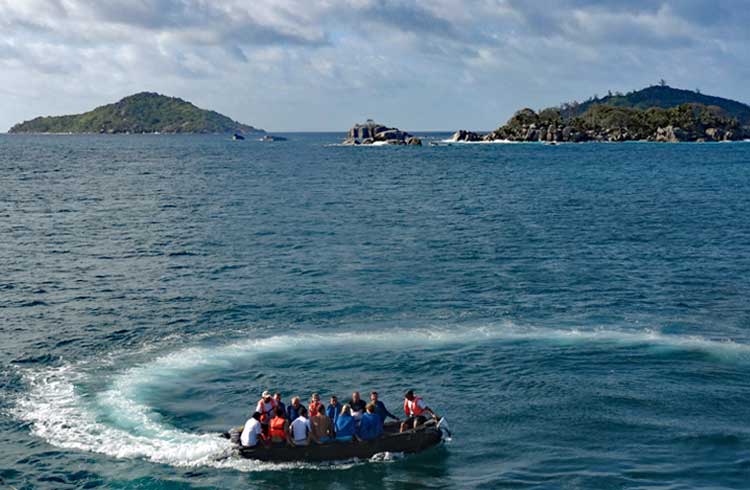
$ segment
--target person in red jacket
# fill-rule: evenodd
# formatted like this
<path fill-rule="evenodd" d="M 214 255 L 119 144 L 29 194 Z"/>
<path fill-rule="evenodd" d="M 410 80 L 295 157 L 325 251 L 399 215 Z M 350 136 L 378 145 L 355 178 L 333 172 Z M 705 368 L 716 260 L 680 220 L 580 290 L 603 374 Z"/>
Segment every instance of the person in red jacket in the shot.
<path fill-rule="evenodd" d="M 285 411 L 279 406 L 276 409 L 274 418 L 270 420 L 268 436 L 270 443 L 285 443 L 290 444 L 289 437 L 289 423 L 286 417 Z"/>
<path fill-rule="evenodd" d="M 432 415 L 432 418 L 437 418 L 437 415 L 427 406 L 422 398 L 414 394 L 413 389 L 406 392 L 404 400 L 404 411 L 407 418 L 402 422 L 400 430 L 402 432 L 411 429 L 415 429 L 420 425 L 424 424 L 427 420 L 426 414 Z"/>
<path fill-rule="evenodd" d="M 311 400 L 308 407 L 309 416 L 311 417 L 322 411 L 325 414 L 325 407 L 321 401 L 320 402 L 320 397 L 318 393 L 313 393 L 311 396 Z"/>
<path fill-rule="evenodd" d="M 268 425 L 275 412 L 277 405 L 270 392 L 266 390 L 262 393 L 262 397 L 257 403 L 255 411 L 261 413 L 260 422 L 263 428 L 263 433 L 267 435 L 268 431 Z"/>

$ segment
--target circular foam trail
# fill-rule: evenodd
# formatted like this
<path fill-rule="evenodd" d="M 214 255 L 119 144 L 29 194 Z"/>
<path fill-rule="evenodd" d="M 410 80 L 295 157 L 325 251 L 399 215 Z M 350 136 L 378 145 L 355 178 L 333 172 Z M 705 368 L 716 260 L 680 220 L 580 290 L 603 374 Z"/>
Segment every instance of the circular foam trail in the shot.
<path fill-rule="evenodd" d="M 70 366 L 62 368 L 34 373 L 26 373 L 25 378 L 30 388 L 29 395 L 19 400 L 13 412 L 20 419 L 31 423 L 31 433 L 58 447 L 103 454 L 117 458 L 137 458 L 178 467 L 201 467 L 230 468 L 245 472 L 305 468 L 315 469 L 330 468 L 344 469 L 352 466 L 356 462 L 341 462 L 335 465 L 273 464 L 239 458 L 229 441 L 216 434 L 193 434 L 156 423 L 146 415 L 147 408 L 125 399 L 119 401 L 120 407 L 131 418 L 143 418 L 146 424 L 136 433 L 101 422 L 84 398 L 76 392 L 74 382 L 79 377 Z"/>
<path fill-rule="evenodd" d="M 289 334 L 242 341 L 221 346 L 192 347 L 175 351 L 115 373 L 106 389 L 89 396 L 79 393 L 78 387 L 100 375 L 101 366 L 82 364 L 22 372 L 28 388 L 16 401 L 12 415 L 30 424 L 32 434 L 57 447 L 99 453 L 118 458 L 139 458 L 158 463 L 184 467 L 206 466 L 251 471 L 296 468 L 346 468 L 358 463 L 348 462 L 335 465 L 274 464 L 242 459 L 236 455 L 229 441 L 214 434 L 196 434 L 180 430 L 164 423 L 151 407 L 138 401 L 138 392 L 143 386 L 169 380 L 193 370 L 218 367 L 231 367 L 234 362 L 262 354 L 313 349 L 375 346 L 384 349 L 402 350 L 444 345 L 482 343 L 490 340 L 502 342 L 543 342 L 559 344 L 597 343 L 619 346 L 640 346 L 657 350 L 699 351 L 716 360 L 743 363 L 750 360 L 750 345 L 691 336 L 667 335 L 654 331 L 577 330 L 529 328 L 507 325 L 475 328 L 391 330 L 374 333 Z M 394 461 L 398 456 L 380 455 L 373 461 Z"/>

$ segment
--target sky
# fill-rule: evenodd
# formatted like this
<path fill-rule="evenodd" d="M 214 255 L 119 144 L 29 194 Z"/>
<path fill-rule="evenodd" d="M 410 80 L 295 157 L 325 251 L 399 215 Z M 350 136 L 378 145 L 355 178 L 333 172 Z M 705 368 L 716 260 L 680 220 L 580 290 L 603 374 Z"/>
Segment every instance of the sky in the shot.
<path fill-rule="evenodd" d="M 140 91 L 153 91 L 186 99 L 201 107 L 216 110 L 244 123 L 274 131 L 342 131 L 368 118 L 409 131 L 496 128 L 522 107 L 537 109 L 612 91 L 631 91 L 666 80 L 669 85 L 750 102 L 750 0 L 544 0 L 321 0 L 0 0 L 0 131 L 32 117 L 83 112 Z"/>

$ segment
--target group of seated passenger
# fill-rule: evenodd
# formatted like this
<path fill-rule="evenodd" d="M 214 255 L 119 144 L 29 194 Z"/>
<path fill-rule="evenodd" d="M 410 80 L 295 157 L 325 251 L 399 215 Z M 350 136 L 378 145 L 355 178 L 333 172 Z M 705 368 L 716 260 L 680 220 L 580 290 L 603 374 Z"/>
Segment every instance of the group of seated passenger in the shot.
<path fill-rule="evenodd" d="M 374 440 L 383 434 L 385 421 L 388 417 L 400 422 L 398 417 L 389 412 L 384 403 L 378 399 L 378 393 L 373 390 L 370 394 L 370 403 L 366 403 L 357 391 L 353 392 L 351 398 L 347 403 L 340 405 L 337 397 L 333 394 L 327 407 L 320 400 L 318 393 L 313 393 L 307 408 L 301 404 L 299 396 L 293 397 L 288 406 L 284 404 L 280 392 L 273 395 L 268 391 L 264 391 L 251 418 L 244 424 L 240 439 L 242 446 L 253 447 L 261 442 L 266 445 L 274 443 L 296 446 L 306 446 L 312 443 L 322 444 L 334 441 L 348 442 Z M 401 423 L 401 432 L 416 427 L 426 422 L 425 414 L 429 413 L 432 417 L 437 418 L 436 414 L 410 389 L 405 395 L 404 410 L 407 419 Z"/>

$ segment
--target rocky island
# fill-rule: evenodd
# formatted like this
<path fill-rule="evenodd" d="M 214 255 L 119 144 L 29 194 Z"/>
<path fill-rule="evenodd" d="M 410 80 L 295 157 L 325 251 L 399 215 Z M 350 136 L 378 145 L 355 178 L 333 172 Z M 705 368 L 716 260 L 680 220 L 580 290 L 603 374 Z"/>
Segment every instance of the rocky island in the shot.
<path fill-rule="evenodd" d="M 412 145 L 422 146 L 422 143 L 420 139 L 406 132 L 402 131 L 397 128 L 391 128 L 377 123 L 371 120 L 369 120 L 363 124 L 357 124 L 348 131 L 347 138 L 341 143 L 344 145 Z"/>
<path fill-rule="evenodd" d="M 154 133 L 235 133 L 239 134 L 252 133 L 265 133 L 262 129 L 240 123 L 214 111 L 201 109 L 189 102 L 182 99 L 149 92 L 143 92 L 123 98 L 118 102 L 102 106 L 83 114 L 41 117 L 17 124 L 10 129 L 9 133 L 99 133 L 108 134 L 127 133 L 131 134 Z"/>
<path fill-rule="evenodd" d="M 750 106 L 728 99 L 704 95 L 697 91 L 679 90 L 662 84 L 624 95 L 610 94 L 603 98 L 594 97 L 583 103 L 573 103 L 537 111 L 527 108 L 517 111 L 506 124 L 487 134 L 483 134 L 462 130 L 456 132 L 450 140 L 467 142 L 482 141 L 570 142 L 604 141 L 608 142 L 639 141 L 674 142 L 734 141 L 750 137 Z"/>

